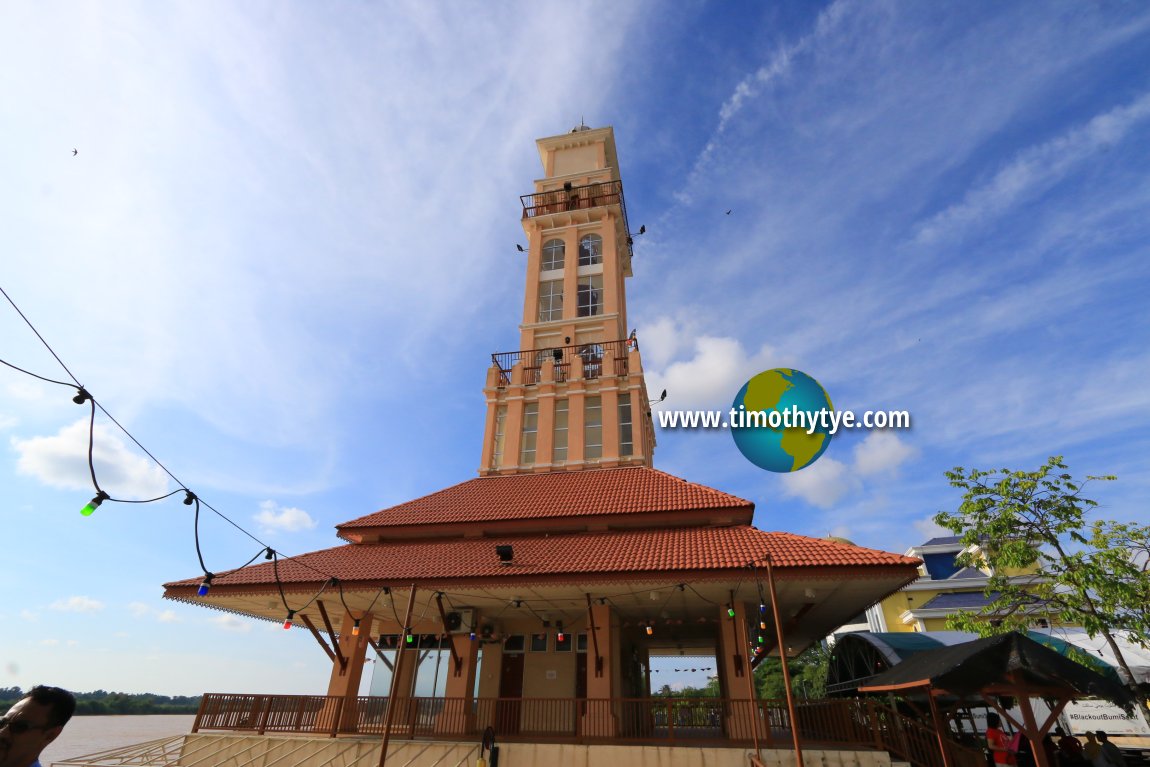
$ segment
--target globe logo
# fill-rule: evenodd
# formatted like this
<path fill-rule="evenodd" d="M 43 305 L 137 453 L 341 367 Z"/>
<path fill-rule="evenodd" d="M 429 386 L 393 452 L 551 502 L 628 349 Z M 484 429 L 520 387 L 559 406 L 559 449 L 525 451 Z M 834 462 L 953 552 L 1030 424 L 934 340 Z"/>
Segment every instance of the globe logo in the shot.
<path fill-rule="evenodd" d="M 812 377 L 796 369 L 779 368 L 765 371 L 754 376 L 741 387 L 732 404 L 730 427 L 734 442 L 744 457 L 761 468 L 778 473 L 794 472 L 809 466 L 825 452 L 832 438 L 828 425 L 819 419 L 815 428 L 811 428 L 820 412 L 833 410 L 829 396 L 823 387 Z"/>

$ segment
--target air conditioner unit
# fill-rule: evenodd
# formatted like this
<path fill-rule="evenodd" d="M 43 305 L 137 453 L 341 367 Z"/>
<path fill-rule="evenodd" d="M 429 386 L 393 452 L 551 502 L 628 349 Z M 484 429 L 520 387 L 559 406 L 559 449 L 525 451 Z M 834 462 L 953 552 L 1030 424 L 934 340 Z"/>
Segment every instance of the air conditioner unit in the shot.
<path fill-rule="evenodd" d="M 446 620 L 445 629 L 450 632 L 455 633 L 469 633 L 475 629 L 475 611 L 471 608 L 461 608 L 446 613 Z"/>

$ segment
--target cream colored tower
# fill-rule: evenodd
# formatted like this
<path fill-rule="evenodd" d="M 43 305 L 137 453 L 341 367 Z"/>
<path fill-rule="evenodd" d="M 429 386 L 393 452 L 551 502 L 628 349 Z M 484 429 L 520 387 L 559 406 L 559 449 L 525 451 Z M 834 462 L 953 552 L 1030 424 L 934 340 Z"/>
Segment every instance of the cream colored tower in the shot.
<path fill-rule="evenodd" d="M 525 298 L 519 351 L 496 353 L 486 381 L 487 416 L 480 474 L 507 474 L 651 464 L 655 441 L 637 341 L 627 327 L 625 279 L 631 276 L 632 247 L 612 128 L 579 127 L 569 133 L 537 140 L 545 177 L 536 181 L 534 194 L 524 195 L 522 224 L 527 238 Z"/>

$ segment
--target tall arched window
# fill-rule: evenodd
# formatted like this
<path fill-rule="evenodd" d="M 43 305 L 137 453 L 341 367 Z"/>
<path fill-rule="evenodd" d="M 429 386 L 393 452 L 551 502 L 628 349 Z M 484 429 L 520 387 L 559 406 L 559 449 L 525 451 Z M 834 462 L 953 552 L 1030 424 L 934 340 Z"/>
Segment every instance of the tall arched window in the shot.
<path fill-rule="evenodd" d="M 553 239 L 546 242 L 543 247 L 542 256 L 542 271 L 548 271 L 558 269 L 562 269 L 564 266 L 565 242 L 560 239 Z"/>
<path fill-rule="evenodd" d="M 579 249 L 579 266 L 587 266 L 602 263 L 602 239 L 599 235 L 593 234 L 588 234 L 581 238 Z"/>

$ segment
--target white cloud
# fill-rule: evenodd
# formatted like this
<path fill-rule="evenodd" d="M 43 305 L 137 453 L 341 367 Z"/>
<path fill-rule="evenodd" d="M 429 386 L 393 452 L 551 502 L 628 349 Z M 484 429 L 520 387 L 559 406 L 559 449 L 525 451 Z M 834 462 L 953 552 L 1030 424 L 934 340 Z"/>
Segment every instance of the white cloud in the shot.
<path fill-rule="evenodd" d="M 233 633 L 245 633 L 250 632 L 252 624 L 250 621 L 245 621 L 233 615 L 221 615 L 210 618 L 210 622 L 214 624 L 225 631 Z"/>
<path fill-rule="evenodd" d="M 39 621 L 39 614 L 27 609 L 23 609 L 20 613 L 20 617 L 25 621 L 34 623 Z"/>
<path fill-rule="evenodd" d="M 883 473 L 892 473 L 907 460 L 918 454 L 916 448 L 903 443 L 896 434 L 890 431 L 872 431 L 865 439 L 854 448 L 854 471 L 860 475 L 867 476 Z"/>
<path fill-rule="evenodd" d="M 151 607 L 145 603 L 139 602 L 133 602 L 128 605 L 128 608 L 134 617 L 139 618 L 147 616 L 151 611 Z"/>
<path fill-rule="evenodd" d="M 182 622 L 183 619 L 172 610 L 165 610 L 157 613 L 156 619 L 162 623 L 175 623 Z"/>
<path fill-rule="evenodd" d="M 1133 127 L 1150 116 L 1150 94 L 1144 94 L 1133 102 L 1096 116 L 1087 123 L 1043 144 L 1029 148 L 1018 154 L 1012 162 L 998 172 L 991 181 L 970 191 L 961 202 L 935 215 L 920 227 L 916 238 L 919 243 L 931 243 L 956 231 L 1002 213 L 1013 205 L 1056 184 L 1076 166 L 1098 153 L 1106 151 L 1124 138 Z"/>
<path fill-rule="evenodd" d="M 677 333 L 660 320 L 660 332 L 667 336 L 684 338 L 677 342 L 680 349 L 692 349 L 694 356 L 689 359 L 670 362 L 663 370 L 646 370 L 648 392 L 654 398 L 665 388 L 668 392 L 667 407 L 678 409 L 729 409 L 740 387 L 752 376 L 778 364 L 774 350 L 766 344 L 753 354 L 749 354 L 736 338 L 702 335 L 688 340 L 689 332 L 680 326 Z M 669 358 L 665 352 L 658 351 L 655 358 Z"/>
<path fill-rule="evenodd" d="M 51 647 L 60 646 L 60 641 L 56 639 L 48 639 L 44 639 L 40 641 L 40 646 Z"/>
<path fill-rule="evenodd" d="M 912 524 L 915 530 L 919 532 L 922 537 L 921 543 L 936 537 L 943 537 L 955 535 L 952 531 L 946 529 L 935 523 L 932 516 L 915 520 Z"/>
<path fill-rule="evenodd" d="M 260 503 L 261 512 L 253 517 L 265 531 L 278 531 L 295 532 L 315 528 L 317 524 L 306 511 L 293 507 L 281 507 L 275 501 L 267 500 Z"/>
<path fill-rule="evenodd" d="M 67 612 L 86 613 L 92 613 L 100 611 L 104 609 L 104 603 L 86 596 L 77 595 L 56 601 L 49 605 L 50 609 Z"/>
<path fill-rule="evenodd" d="M 800 497 L 809 503 L 822 508 L 829 508 L 846 495 L 859 487 L 859 481 L 851 475 L 846 465 L 829 457 L 823 456 L 804 469 L 783 475 L 782 481 L 787 497 Z"/>
<path fill-rule="evenodd" d="M 12 437 L 11 444 L 20 455 L 17 466 L 20 473 L 31 476 L 50 486 L 79 490 L 92 490 L 88 459 L 89 420 L 83 419 L 61 429 L 56 435 L 23 439 Z M 168 491 L 168 478 L 160 467 L 149 459 L 131 452 L 124 442 L 98 422 L 94 432 L 92 453 L 96 476 L 102 487 L 114 497 L 120 495 L 135 499 L 159 496 Z"/>

